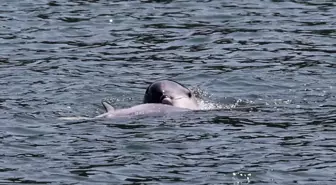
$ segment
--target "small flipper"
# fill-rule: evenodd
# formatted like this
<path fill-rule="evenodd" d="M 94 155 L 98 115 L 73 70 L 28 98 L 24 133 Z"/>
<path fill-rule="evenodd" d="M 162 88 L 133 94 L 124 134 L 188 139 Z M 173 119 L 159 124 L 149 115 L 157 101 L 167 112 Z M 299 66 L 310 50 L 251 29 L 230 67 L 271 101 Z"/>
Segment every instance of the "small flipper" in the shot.
<path fill-rule="evenodd" d="M 106 111 L 106 112 L 110 112 L 111 110 L 111 112 L 115 111 L 114 107 L 107 102 L 103 101 L 102 102 L 102 103 Z"/>

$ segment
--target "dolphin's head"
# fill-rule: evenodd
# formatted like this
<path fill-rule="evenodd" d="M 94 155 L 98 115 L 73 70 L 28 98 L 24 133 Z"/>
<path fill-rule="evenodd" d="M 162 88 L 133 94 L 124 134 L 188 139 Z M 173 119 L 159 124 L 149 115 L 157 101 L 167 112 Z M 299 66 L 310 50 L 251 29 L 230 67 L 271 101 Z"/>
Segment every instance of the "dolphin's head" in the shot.
<path fill-rule="evenodd" d="M 196 99 L 193 94 L 189 89 L 182 85 L 177 82 L 169 80 L 160 80 L 151 84 L 147 89 L 144 98 L 144 103 L 159 103 L 171 105 L 177 107 L 191 109 L 197 109 L 198 105 Z"/>

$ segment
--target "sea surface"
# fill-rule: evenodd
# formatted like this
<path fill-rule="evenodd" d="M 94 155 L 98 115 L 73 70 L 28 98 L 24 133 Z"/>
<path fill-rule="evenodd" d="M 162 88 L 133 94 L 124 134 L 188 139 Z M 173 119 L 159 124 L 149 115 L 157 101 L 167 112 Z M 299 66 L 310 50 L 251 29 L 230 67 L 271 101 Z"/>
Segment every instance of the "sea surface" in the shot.
<path fill-rule="evenodd" d="M 0 184 L 60 184 L 64 185 L 161 184 L 290 185 L 336 185 L 336 0 L 203 0 L 192 1 L 178 0 L 135 0 L 131 1 L 87 0 L 1 0 L 0 17 Z M 105 112 L 101 102 L 106 100 L 118 109 L 141 104 L 146 87 L 152 82 L 159 79 L 173 79 L 191 88 L 200 100 L 201 110 L 170 116 L 149 116 L 122 119 L 62 120 L 58 118 L 73 116 L 94 117 Z"/>

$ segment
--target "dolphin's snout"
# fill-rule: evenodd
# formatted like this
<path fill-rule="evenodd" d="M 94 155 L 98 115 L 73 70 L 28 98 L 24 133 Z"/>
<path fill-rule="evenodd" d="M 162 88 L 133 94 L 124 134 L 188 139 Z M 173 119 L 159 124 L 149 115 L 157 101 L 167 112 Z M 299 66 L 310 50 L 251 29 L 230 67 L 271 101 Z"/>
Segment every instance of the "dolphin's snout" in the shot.
<path fill-rule="evenodd" d="M 166 95 L 162 95 L 160 98 L 160 102 L 161 101 L 166 98 L 170 98 Z"/>
<path fill-rule="evenodd" d="M 174 104 L 172 102 L 172 100 L 169 96 L 165 95 L 162 95 L 160 98 L 161 103 L 170 105 Z"/>

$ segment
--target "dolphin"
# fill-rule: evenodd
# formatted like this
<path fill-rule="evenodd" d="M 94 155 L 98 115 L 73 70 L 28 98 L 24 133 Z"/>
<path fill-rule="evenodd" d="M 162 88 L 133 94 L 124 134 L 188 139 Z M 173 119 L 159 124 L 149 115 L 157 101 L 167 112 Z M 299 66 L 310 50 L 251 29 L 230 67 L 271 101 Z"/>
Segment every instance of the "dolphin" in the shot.
<path fill-rule="evenodd" d="M 106 111 L 106 113 L 97 116 L 94 118 L 108 118 L 127 117 L 131 117 L 145 115 L 143 116 L 156 115 L 166 115 L 171 113 L 175 113 L 188 111 L 200 109 L 195 97 L 191 91 L 186 87 L 179 83 L 171 80 L 158 80 L 149 85 L 145 93 L 143 100 L 143 104 L 137 105 L 129 108 L 121 109 L 116 109 L 108 103 L 104 101 L 102 103 Z M 93 118 L 77 117 L 64 117 L 60 119 L 67 120 L 91 119 Z"/>
<path fill-rule="evenodd" d="M 137 105 L 129 108 L 117 110 L 112 106 L 106 102 L 102 102 L 103 105 L 106 111 L 107 112 L 95 118 L 101 118 L 128 117 L 144 115 L 166 115 L 172 113 L 189 111 L 198 109 L 198 105 L 195 97 L 191 91 L 186 87 L 179 83 L 171 80 L 158 80 L 149 85 L 145 93 L 143 101 L 144 104 Z"/>

